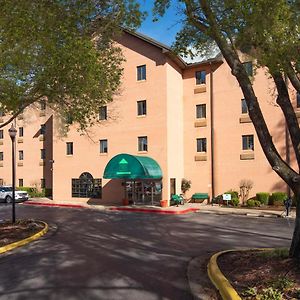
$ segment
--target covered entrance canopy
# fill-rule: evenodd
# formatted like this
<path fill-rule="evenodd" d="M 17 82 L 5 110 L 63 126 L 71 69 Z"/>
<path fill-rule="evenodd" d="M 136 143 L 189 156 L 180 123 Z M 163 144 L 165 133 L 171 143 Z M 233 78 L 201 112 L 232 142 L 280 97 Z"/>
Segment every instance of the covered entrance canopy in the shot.
<path fill-rule="evenodd" d="M 162 176 L 162 172 L 158 163 L 152 158 L 144 156 L 138 156 L 127 154 L 119 154 L 112 158 L 108 163 L 104 171 L 103 177 L 107 179 L 123 179 L 124 181 L 125 198 L 129 200 L 132 203 L 141 203 L 145 204 L 151 202 L 152 204 L 157 201 L 161 200 L 162 192 L 162 186 L 161 182 Z"/>

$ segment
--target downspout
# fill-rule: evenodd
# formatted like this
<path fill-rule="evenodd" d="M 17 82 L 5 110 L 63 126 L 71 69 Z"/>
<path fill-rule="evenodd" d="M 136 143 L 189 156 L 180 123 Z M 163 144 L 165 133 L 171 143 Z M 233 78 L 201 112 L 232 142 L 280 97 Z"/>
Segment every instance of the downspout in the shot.
<path fill-rule="evenodd" d="M 211 127 L 210 125 L 211 133 L 211 184 L 212 200 L 215 196 L 215 190 L 214 171 L 214 113 L 213 115 L 214 111 L 213 100 L 214 100 L 213 95 L 213 69 L 211 61 L 209 64 L 210 64 L 210 109 Z"/>

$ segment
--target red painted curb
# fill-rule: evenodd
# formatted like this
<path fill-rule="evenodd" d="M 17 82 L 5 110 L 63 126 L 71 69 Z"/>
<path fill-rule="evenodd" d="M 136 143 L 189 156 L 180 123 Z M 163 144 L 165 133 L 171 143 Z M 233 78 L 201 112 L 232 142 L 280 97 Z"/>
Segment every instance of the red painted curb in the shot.
<path fill-rule="evenodd" d="M 108 209 L 110 210 L 117 211 L 121 211 L 138 212 L 149 213 L 168 214 L 184 214 L 192 212 L 195 212 L 199 210 L 198 208 L 191 208 L 180 211 L 163 210 L 149 209 L 135 208 L 117 207 L 112 207 Z"/>
<path fill-rule="evenodd" d="M 33 205 L 46 206 L 63 207 L 80 208 L 85 208 L 85 206 L 69 204 L 57 204 L 37 202 L 24 202 L 23 205 Z"/>

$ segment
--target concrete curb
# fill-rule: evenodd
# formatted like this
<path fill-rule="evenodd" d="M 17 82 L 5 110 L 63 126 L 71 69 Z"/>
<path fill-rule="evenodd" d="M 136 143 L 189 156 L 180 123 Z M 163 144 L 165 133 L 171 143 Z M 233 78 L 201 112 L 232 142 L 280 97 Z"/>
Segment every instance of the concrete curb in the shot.
<path fill-rule="evenodd" d="M 234 252 L 249 251 L 269 251 L 274 249 L 272 248 L 251 248 L 249 249 L 245 249 L 227 250 L 219 252 L 215 254 L 211 257 L 209 262 L 207 266 L 207 269 L 208 275 L 211 281 L 217 289 L 219 292 L 223 300 L 242 300 L 242 299 L 235 290 L 227 279 L 223 274 L 219 268 L 217 262 L 218 257 L 226 253 Z"/>
<path fill-rule="evenodd" d="M 48 224 L 42 221 L 38 221 L 42 223 L 43 223 L 45 227 L 42 230 L 35 234 L 29 237 L 24 239 L 7 245 L 2 247 L 0 247 L 0 254 L 1 254 L 14 249 L 18 247 L 23 246 L 35 240 L 36 240 L 45 234 L 48 230 L 49 229 Z"/>
<path fill-rule="evenodd" d="M 31 205 L 46 206 L 63 207 L 80 208 L 88 208 L 82 205 L 70 204 L 65 204 L 51 203 L 35 202 L 23 202 L 23 205 Z"/>
<path fill-rule="evenodd" d="M 107 210 L 117 211 L 121 211 L 136 212 L 148 213 L 167 214 L 183 214 L 195 212 L 199 210 L 198 208 L 189 208 L 184 210 L 178 211 L 166 210 L 160 209 L 148 209 L 136 208 L 116 207 L 112 207 Z"/>

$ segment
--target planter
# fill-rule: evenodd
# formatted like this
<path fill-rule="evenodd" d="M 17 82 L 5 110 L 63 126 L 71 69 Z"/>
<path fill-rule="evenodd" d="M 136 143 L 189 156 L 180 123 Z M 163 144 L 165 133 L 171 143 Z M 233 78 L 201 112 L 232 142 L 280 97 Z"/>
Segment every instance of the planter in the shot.
<path fill-rule="evenodd" d="M 160 203 L 161 207 L 167 207 L 168 205 L 168 201 L 166 200 L 161 200 Z"/>
<path fill-rule="evenodd" d="M 125 206 L 129 205 L 129 200 L 127 198 L 123 198 L 125 199 L 122 199 L 122 204 Z"/>

